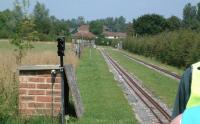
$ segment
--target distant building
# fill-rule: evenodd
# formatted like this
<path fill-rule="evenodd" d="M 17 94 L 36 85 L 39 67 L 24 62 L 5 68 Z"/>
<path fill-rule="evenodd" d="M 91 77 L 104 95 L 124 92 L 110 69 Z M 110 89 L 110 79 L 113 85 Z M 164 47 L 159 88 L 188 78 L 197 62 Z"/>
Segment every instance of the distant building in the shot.
<path fill-rule="evenodd" d="M 123 39 L 127 37 L 127 34 L 122 32 L 114 32 L 104 31 L 103 33 L 105 37 L 105 38 L 110 39 Z"/>
<path fill-rule="evenodd" d="M 78 39 L 89 40 L 97 38 L 96 37 L 94 34 L 89 31 L 89 25 L 81 25 L 78 29 L 77 31 L 73 36 L 74 39 Z"/>
<path fill-rule="evenodd" d="M 112 32 L 112 30 L 106 26 L 103 26 L 103 36 L 104 34 L 105 38 L 110 39 L 122 39 L 127 37 L 127 34 L 122 32 Z"/>
<path fill-rule="evenodd" d="M 90 44 L 94 45 L 95 43 L 96 36 L 91 32 L 89 30 L 89 25 L 81 25 L 77 30 L 77 31 L 76 33 L 72 35 L 72 42 L 75 44 L 80 44 L 84 46 L 88 45 L 92 45 Z"/>

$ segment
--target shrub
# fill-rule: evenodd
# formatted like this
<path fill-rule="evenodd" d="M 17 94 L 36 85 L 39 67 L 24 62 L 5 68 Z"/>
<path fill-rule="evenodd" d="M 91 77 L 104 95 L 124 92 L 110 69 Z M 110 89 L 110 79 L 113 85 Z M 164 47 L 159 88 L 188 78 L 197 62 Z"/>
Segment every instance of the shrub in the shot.
<path fill-rule="evenodd" d="M 131 52 L 133 52 L 137 54 L 142 55 L 149 57 L 153 57 L 161 61 L 162 62 L 175 66 L 180 67 L 186 67 L 191 64 L 197 62 L 200 58 L 200 38 L 199 33 L 189 30 L 178 30 L 180 31 L 166 32 L 165 32 L 155 36 L 148 36 L 136 38 L 136 37 L 131 38 L 127 38 L 123 43 L 123 48 Z"/>

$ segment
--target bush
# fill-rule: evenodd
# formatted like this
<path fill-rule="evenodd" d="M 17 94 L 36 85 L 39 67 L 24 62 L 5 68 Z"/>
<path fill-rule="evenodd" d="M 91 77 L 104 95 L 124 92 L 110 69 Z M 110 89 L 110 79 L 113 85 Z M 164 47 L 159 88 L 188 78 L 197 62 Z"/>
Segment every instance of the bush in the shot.
<path fill-rule="evenodd" d="M 135 38 L 137 37 L 131 38 L 127 38 L 123 43 L 123 48 L 131 52 L 133 52 L 137 54 L 142 55 L 149 57 L 153 57 L 163 62 L 174 66 L 181 67 L 186 67 L 193 63 L 197 62 L 200 58 L 200 37 L 199 33 L 189 30 L 178 30 L 180 31 L 169 32 L 165 32 L 155 36 L 150 36 Z"/>

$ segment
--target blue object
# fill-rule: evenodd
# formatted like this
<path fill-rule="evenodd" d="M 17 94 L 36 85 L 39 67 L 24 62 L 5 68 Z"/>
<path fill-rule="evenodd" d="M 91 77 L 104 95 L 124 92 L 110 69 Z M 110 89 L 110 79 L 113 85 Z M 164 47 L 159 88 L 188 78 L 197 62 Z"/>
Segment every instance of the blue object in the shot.
<path fill-rule="evenodd" d="M 200 124 L 200 106 L 195 106 L 197 107 L 193 107 L 185 110 L 182 116 L 182 119 L 181 124 Z"/>

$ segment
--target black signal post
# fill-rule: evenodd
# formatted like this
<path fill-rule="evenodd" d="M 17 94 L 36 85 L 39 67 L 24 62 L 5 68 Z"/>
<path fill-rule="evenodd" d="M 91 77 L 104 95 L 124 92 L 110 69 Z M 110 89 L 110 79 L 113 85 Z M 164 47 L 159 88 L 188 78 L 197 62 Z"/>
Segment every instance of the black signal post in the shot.
<path fill-rule="evenodd" d="M 60 56 L 60 65 L 61 81 L 61 124 L 65 124 L 65 100 L 64 95 L 65 95 L 64 93 L 66 92 L 64 91 L 65 89 L 64 73 L 63 60 L 63 56 L 65 56 L 64 52 L 65 50 L 65 38 L 63 37 L 59 37 L 57 40 L 58 44 L 57 45 L 58 49 L 57 54 L 58 52 L 58 56 Z"/>
<path fill-rule="evenodd" d="M 58 45 L 57 44 L 58 50 L 57 52 L 59 57 L 60 55 L 60 66 L 63 67 L 63 56 L 65 56 L 64 52 L 65 50 L 65 38 L 63 37 L 60 37 L 57 39 Z"/>

